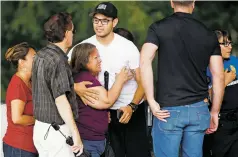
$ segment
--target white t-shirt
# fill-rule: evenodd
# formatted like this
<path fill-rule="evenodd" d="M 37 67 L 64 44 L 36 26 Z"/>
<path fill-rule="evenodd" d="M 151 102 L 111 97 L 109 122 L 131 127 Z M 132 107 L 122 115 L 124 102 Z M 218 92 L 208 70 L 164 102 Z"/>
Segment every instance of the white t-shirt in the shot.
<path fill-rule="evenodd" d="M 98 78 L 101 84 L 104 86 L 104 72 L 107 71 L 109 72 L 109 83 L 108 88 L 110 89 L 115 81 L 115 74 L 120 72 L 120 71 L 123 67 L 124 66 L 128 66 L 129 64 L 130 69 L 134 69 L 139 68 L 140 53 L 139 52 L 137 48 L 132 42 L 121 36 L 115 33 L 114 34 L 114 39 L 109 45 L 105 46 L 99 43 L 96 38 L 96 35 L 93 36 L 81 42 L 84 43 L 90 43 L 96 46 L 100 55 L 102 62 L 101 66 L 102 70 L 99 74 Z M 127 105 L 132 101 L 135 93 L 138 86 L 136 80 L 133 78 L 124 84 L 123 88 L 120 94 L 120 95 L 115 103 L 111 108 L 112 109 L 118 109 Z M 69 61 L 71 58 L 72 52 L 74 47 L 78 45 L 77 43 L 68 53 Z"/>

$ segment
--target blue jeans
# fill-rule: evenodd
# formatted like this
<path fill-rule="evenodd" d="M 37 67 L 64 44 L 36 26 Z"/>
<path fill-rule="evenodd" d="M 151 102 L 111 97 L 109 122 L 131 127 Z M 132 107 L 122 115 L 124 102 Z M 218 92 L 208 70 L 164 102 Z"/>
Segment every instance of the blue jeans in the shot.
<path fill-rule="evenodd" d="M 11 146 L 10 146 L 3 142 L 3 149 L 4 157 L 38 157 L 38 156 L 37 154 L 22 150 L 22 149 L 15 148 Z"/>
<path fill-rule="evenodd" d="M 162 110 L 168 110 L 170 113 L 170 117 L 166 119 L 168 121 L 166 122 L 161 121 L 155 117 L 154 118 L 152 132 L 153 141 L 153 145 L 155 157 L 178 157 L 179 153 L 180 143 L 182 150 L 182 157 L 202 157 L 202 148 L 205 131 L 210 125 L 210 113 L 208 107 L 208 103 L 202 101 L 200 102 L 188 105 L 171 107 L 163 107 Z"/>
<path fill-rule="evenodd" d="M 100 157 L 101 153 L 102 155 L 105 149 L 105 145 L 106 141 L 105 140 L 99 141 L 93 141 L 87 140 L 83 140 L 84 149 L 86 149 L 91 155 L 91 157 Z"/>

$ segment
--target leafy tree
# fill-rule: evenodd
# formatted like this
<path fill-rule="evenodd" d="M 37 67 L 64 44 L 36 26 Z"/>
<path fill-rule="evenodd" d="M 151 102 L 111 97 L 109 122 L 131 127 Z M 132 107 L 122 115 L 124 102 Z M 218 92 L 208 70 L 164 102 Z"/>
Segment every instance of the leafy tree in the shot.
<path fill-rule="evenodd" d="M 1 34 L 2 32 L 1 41 L 1 72 L 2 76 L 1 83 L 1 100 L 5 100 L 5 93 L 6 89 L 14 70 L 5 60 L 4 55 L 7 49 L 8 48 L 18 43 L 25 41 L 33 45 L 38 50 L 46 45 L 43 32 L 43 25 L 46 19 L 51 15 L 58 12 L 65 11 L 71 13 L 75 28 L 77 32 L 74 37 L 74 43 L 77 43 L 93 35 L 94 33 L 92 27 L 91 17 L 88 16 L 92 10 L 100 1 L 33 1 L 1 1 Z M 112 3 L 118 8 L 119 23 L 118 27 L 126 28 L 132 32 L 135 37 L 137 46 L 140 49 L 146 37 L 148 27 L 155 21 L 159 20 L 173 13 L 169 2 L 157 1 L 116 1 Z M 226 1 L 222 2 L 196 2 L 197 6 L 194 13 L 195 17 L 203 22 L 212 29 L 222 28 L 223 29 L 227 29 L 232 32 L 232 37 L 234 42 L 237 42 L 238 18 L 237 20 L 238 13 L 237 8 L 238 2 L 229 2 Z M 233 45 L 234 52 L 237 50 L 237 45 Z M 154 63 L 154 68 L 158 60 L 156 59 Z"/>

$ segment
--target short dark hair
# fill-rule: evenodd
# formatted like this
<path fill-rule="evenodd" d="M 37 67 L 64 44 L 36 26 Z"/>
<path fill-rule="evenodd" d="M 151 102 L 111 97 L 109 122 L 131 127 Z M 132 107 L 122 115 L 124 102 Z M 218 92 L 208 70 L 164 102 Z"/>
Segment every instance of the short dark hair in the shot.
<path fill-rule="evenodd" d="M 73 26 L 72 22 L 72 18 L 70 14 L 65 12 L 60 12 L 48 18 L 47 22 L 44 24 L 44 28 L 45 36 L 49 42 L 55 43 L 63 41 L 64 37 L 65 37 L 65 33 L 67 30 L 71 30 Z"/>
<path fill-rule="evenodd" d="M 192 5 L 191 4 L 195 1 L 184 0 L 172 0 L 175 5 L 186 6 Z"/>
<path fill-rule="evenodd" d="M 227 39 L 231 41 L 232 41 L 232 39 L 230 33 L 226 30 L 216 30 L 214 31 L 219 41 L 223 36 L 223 41 L 224 43 L 228 40 Z"/>
<path fill-rule="evenodd" d="M 80 44 L 74 47 L 73 50 L 71 59 L 70 64 L 73 74 L 74 75 L 80 72 L 80 71 L 87 70 L 86 65 L 88 63 L 91 52 L 93 52 L 93 51 L 96 47 L 95 45 L 88 43 L 83 43 L 81 44 Z"/>
<path fill-rule="evenodd" d="M 114 32 L 127 39 L 133 42 L 134 42 L 134 38 L 131 32 L 124 28 L 116 28 L 114 31 Z"/>
<path fill-rule="evenodd" d="M 8 49 L 6 53 L 5 52 L 5 57 L 7 61 L 8 61 L 12 64 L 13 64 L 15 68 L 18 66 L 18 61 L 21 59 L 25 60 L 25 58 L 28 53 L 30 48 L 34 49 L 34 47 L 30 45 L 26 42 L 22 42 L 22 43 L 16 45 Z"/>

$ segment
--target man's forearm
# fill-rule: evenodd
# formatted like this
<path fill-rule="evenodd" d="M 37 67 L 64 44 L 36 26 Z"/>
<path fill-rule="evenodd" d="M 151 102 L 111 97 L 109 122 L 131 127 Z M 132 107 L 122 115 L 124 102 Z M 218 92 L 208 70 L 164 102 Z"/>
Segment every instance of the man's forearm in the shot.
<path fill-rule="evenodd" d="M 223 99 L 224 91 L 224 86 L 225 82 L 224 77 L 224 69 L 223 60 L 221 56 L 217 55 L 213 55 L 210 57 L 209 68 L 210 69 L 212 76 L 213 79 L 212 84 L 212 106 L 211 113 L 217 114 L 218 113 L 219 113 L 221 105 Z"/>
<path fill-rule="evenodd" d="M 75 121 L 73 117 L 73 115 L 71 107 L 68 101 L 66 96 L 64 95 L 62 95 L 57 98 L 56 98 L 55 102 L 59 113 L 62 118 L 73 134 L 79 134 L 78 131 Z"/>
<path fill-rule="evenodd" d="M 140 77 L 142 84 L 143 88 L 146 95 L 146 97 L 148 101 L 149 102 L 154 100 L 154 90 L 153 77 L 152 62 L 155 56 L 156 52 L 158 48 L 157 46 L 151 43 L 145 43 L 142 48 L 141 52 L 140 65 L 140 69 L 141 79 Z"/>
<path fill-rule="evenodd" d="M 221 106 L 223 98 L 224 92 L 224 76 L 225 75 L 221 74 L 218 76 L 214 77 L 213 81 L 212 96 L 212 108 L 211 112 L 218 113 L 219 113 Z"/>
<path fill-rule="evenodd" d="M 148 60 L 144 60 L 142 57 L 141 65 L 141 69 L 140 67 L 141 73 L 141 80 L 143 87 L 145 93 L 148 101 L 153 100 L 154 100 L 154 92 L 153 75 L 152 66 L 152 62 Z"/>

